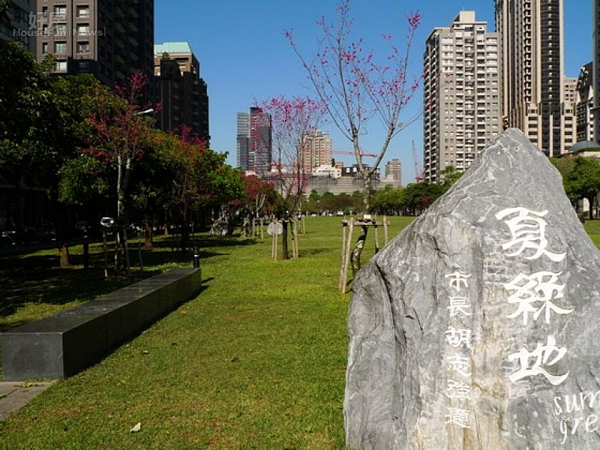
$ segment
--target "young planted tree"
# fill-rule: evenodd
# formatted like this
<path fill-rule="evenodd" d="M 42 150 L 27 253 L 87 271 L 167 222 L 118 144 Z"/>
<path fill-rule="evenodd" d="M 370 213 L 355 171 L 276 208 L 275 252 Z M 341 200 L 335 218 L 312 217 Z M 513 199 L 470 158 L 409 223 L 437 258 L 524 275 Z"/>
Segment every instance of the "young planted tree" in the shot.
<path fill-rule="evenodd" d="M 415 32 L 420 22 L 420 13 L 412 13 L 407 18 L 408 30 L 403 49 L 396 45 L 390 35 L 384 35 L 383 39 L 389 44 L 390 52 L 381 59 L 366 49 L 363 38 L 354 39 L 352 30 L 354 22 L 350 14 L 350 0 L 342 0 L 337 9 L 337 18 L 332 24 L 322 16 L 317 22 L 321 30 L 318 51 L 311 57 L 305 57 L 299 48 L 292 31 L 284 32 L 292 48 L 299 58 L 318 97 L 323 103 L 330 119 L 351 144 L 363 183 L 363 211 L 369 214 L 371 207 L 372 179 L 393 138 L 418 117 L 404 119 L 401 115 L 414 96 L 419 86 L 419 79 L 410 80 L 408 73 L 410 52 Z M 367 167 L 362 161 L 361 138 L 366 132 L 367 124 L 378 119 L 384 130 L 382 141 L 373 166 Z M 368 231 L 364 226 L 356 248 L 361 248 Z M 355 252 L 357 259 L 360 267 L 360 251 Z"/>
<path fill-rule="evenodd" d="M 128 273 L 130 268 L 127 241 L 127 229 L 129 198 L 129 183 L 132 172 L 136 164 L 153 144 L 153 136 L 152 119 L 145 116 L 147 112 L 152 112 L 140 105 L 146 83 L 146 78 L 143 74 L 137 73 L 130 78 L 130 85 L 117 89 L 117 95 L 98 93 L 95 109 L 89 118 L 89 122 L 92 127 L 88 153 L 101 161 L 109 168 L 115 172 L 116 216 L 117 228 L 116 239 L 115 264 L 117 268 Z"/>
<path fill-rule="evenodd" d="M 290 99 L 281 96 L 265 100 L 257 106 L 271 116 L 273 155 L 276 161 L 274 164 L 276 188 L 281 197 L 277 209 L 277 217 L 282 220 L 283 229 L 282 238 L 283 242 L 282 249 L 284 259 L 289 259 L 288 240 L 288 225 L 294 214 L 298 213 L 301 198 L 304 193 L 306 182 L 306 175 L 304 156 L 304 149 L 306 137 L 313 131 L 317 129 L 322 120 L 325 111 L 323 102 L 309 98 L 295 97 Z"/>

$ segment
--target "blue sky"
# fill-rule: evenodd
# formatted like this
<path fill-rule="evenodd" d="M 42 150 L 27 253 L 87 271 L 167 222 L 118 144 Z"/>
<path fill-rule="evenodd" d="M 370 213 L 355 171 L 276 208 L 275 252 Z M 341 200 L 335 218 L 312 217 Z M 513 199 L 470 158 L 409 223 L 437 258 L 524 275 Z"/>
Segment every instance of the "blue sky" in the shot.
<path fill-rule="evenodd" d="M 313 53 L 320 30 L 314 21 L 320 15 L 334 20 L 336 0 L 304 0 L 298 1 L 274 0 L 180 0 L 176 1 L 156 0 L 155 43 L 188 41 L 201 64 L 201 75 L 207 83 L 210 99 L 210 115 L 211 145 L 216 151 L 229 152 L 228 162 L 235 166 L 236 132 L 236 113 L 247 110 L 254 102 L 277 96 L 312 95 L 302 66 L 283 35 L 283 29 L 293 29 L 300 47 L 307 56 Z M 417 77 L 422 69 L 422 57 L 425 40 L 434 27 L 448 25 L 460 10 L 475 10 L 478 20 L 488 21 L 488 30 L 494 30 L 494 0 L 353 0 L 352 9 L 356 32 L 366 40 L 365 48 L 379 55 L 385 51 L 385 45 L 381 38 L 382 33 L 392 34 L 401 44 L 406 31 L 405 14 L 418 10 L 423 18 L 412 49 L 411 73 Z M 565 75 L 576 77 L 580 66 L 592 60 L 592 0 L 565 0 Z M 403 165 L 403 184 L 414 181 L 414 168 L 411 145 L 414 139 L 420 160 L 422 156 L 422 123 L 420 119 L 401 133 L 392 143 L 384 159 L 401 158 Z M 363 141 L 363 149 L 377 153 L 381 140 L 381 133 L 374 124 Z M 333 136 L 335 149 L 345 150 L 351 147 L 332 126 L 324 126 Z M 421 94 L 413 99 L 412 113 L 421 107 Z M 352 163 L 352 157 L 336 156 L 347 164 Z"/>

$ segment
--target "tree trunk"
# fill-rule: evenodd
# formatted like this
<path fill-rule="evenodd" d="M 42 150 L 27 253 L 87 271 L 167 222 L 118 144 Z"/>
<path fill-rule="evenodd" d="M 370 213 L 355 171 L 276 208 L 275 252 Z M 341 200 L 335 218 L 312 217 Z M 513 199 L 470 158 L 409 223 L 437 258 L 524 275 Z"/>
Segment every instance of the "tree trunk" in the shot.
<path fill-rule="evenodd" d="M 115 253 L 115 266 L 117 271 L 124 271 L 128 276 L 130 271 L 127 236 L 126 197 L 126 191 L 131 168 L 131 160 L 127 158 L 123 166 L 123 157 L 119 155 L 118 160 L 117 189 L 117 227 Z"/>
<path fill-rule="evenodd" d="M 363 200 L 364 214 L 369 214 L 371 207 L 371 201 L 372 179 L 372 174 L 368 171 L 363 174 L 364 184 Z"/>
<path fill-rule="evenodd" d="M 70 255 L 67 240 L 67 235 L 66 231 L 67 225 L 67 212 L 65 207 L 56 201 L 52 201 L 53 221 L 59 257 L 59 267 L 64 268 L 70 267 Z"/>
<path fill-rule="evenodd" d="M 288 223 L 285 219 L 282 222 L 282 258 L 286 260 L 289 259 L 288 238 Z"/>
<path fill-rule="evenodd" d="M 184 200 L 183 207 L 182 225 L 181 234 L 181 245 L 182 251 L 186 251 L 190 240 L 190 233 L 189 216 L 190 211 L 189 202 L 186 200 Z"/>
<path fill-rule="evenodd" d="M 17 245 L 21 245 L 25 243 L 24 209 L 25 210 L 24 204 L 23 181 L 23 175 L 21 171 L 17 169 L 15 172 L 15 186 L 16 208 L 14 217 L 15 223 L 15 241 Z"/>
<path fill-rule="evenodd" d="M 70 266 L 70 259 L 69 248 L 66 242 L 61 242 L 59 245 L 59 263 L 61 268 L 66 268 Z"/>
<path fill-rule="evenodd" d="M 145 240 L 144 249 L 147 251 L 152 251 L 153 249 L 153 230 L 152 223 L 148 214 L 146 212 L 145 216 L 144 225 L 144 234 Z"/>
<path fill-rule="evenodd" d="M 365 243 L 368 233 L 368 227 L 363 225 L 361 228 L 361 232 L 359 236 L 355 247 L 353 251 L 352 250 L 351 260 L 353 275 L 354 279 L 361 267 L 361 256 Z"/>

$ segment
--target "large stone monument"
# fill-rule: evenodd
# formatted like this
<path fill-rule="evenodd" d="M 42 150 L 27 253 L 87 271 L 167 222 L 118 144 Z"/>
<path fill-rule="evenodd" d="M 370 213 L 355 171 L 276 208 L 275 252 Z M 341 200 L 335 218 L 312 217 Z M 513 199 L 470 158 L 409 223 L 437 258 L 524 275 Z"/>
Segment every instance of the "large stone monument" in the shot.
<path fill-rule="evenodd" d="M 541 151 L 535 148 L 519 130 L 508 130 L 483 152 L 479 159 L 455 186 L 363 268 L 356 279 L 349 317 L 350 342 L 345 404 L 345 422 L 348 447 L 364 449 L 482 449 L 487 450 L 600 449 L 600 254 L 585 232 L 563 190 L 561 177 Z"/>

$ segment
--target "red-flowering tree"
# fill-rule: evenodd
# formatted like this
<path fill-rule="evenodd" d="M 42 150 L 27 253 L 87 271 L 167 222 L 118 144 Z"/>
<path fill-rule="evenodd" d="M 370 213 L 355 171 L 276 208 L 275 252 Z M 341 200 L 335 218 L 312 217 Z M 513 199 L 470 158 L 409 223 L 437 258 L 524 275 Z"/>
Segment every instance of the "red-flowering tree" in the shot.
<path fill-rule="evenodd" d="M 283 243 L 282 248 L 284 259 L 289 258 L 287 240 L 289 219 L 299 210 L 300 202 L 305 188 L 307 173 L 304 157 L 305 140 L 308 135 L 319 127 L 325 113 L 324 104 L 320 101 L 309 98 L 295 97 L 289 99 L 283 96 L 279 96 L 261 102 L 257 106 L 271 116 L 273 157 L 276 159 L 270 177 L 276 184 L 276 188 L 281 197 L 276 211 L 279 218 L 283 220 Z"/>
<path fill-rule="evenodd" d="M 364 183 L 363 196 L 364 213 L 369 213 L 371 205 L 372 178 L 387 150 L 392 139 L 417 118 L 401 119 L 401 114 L 414 96 L 419 86 L 420 79 L 410 80 L 408 75 L 409 57 L 415 32 L 421 22 L 418 11 L 407 16 L 408 30 L 403 50 L 394 43 L 391 35 L 384 35 L 383 39 L 389 44 L 390 52 L 379 60 L 372 52 L 365 51 L 363 38 L 353 39 L 352 31 L 354 22 L 350 14 L 350 0 L 342 0 L 337 8 L 337 18 L 332 24 L 323 17 L 316 21 L 321 30 L 318 50 L 312 58 L 305 57 L 300 50 L 291 30 L 284 33 L 300 60 L 319 99 L 324 103 L 329 117 L 342 134 L 349 140 L 353 148 L 360 175 Z M 366 125 L 373 120 L 378 120 L 385 130 L 382 142 L 372 167 L 365 167 L 361 155 L 361 138 L 366 132 Z M 368 229 L 364 227 L 354 255 L 353 266 L 360 265 L 360 252 Z"/>
<path fill-rule="evenodd" d="M 407 16 L 408 28 L 404 50 L 395 45 L 391 35 L 383 35 L 383 39 L 389 43 L 390 50 L 380 63 L 372 52 L 365 51 L 363 37 L 353 41 L 352 34 L 353 20 L 350 15 L 350 0 L 342 0 L 337 9 L 337 20 L 332 24 L 323 17 L 318 19 L 317 24 L 321 28 L 322 36 L 319 40 L 319 48 L 313 58 L 306 58 L 300 51 L 291 30 L 286 31 L 285 35 L 306 70 L 308 77 L 318 96 L 325 106 L 330 119 L 352 145 L 359 170 L 364 182 L 364 212 L 369 213 L 372 177 L 385 154 L 392 139 L 417 118 L 401 119 L 401 114 L 413 97 L 419 86 L 420 79 L 410 80 L 407 73 L 410 53 L 415 32 L 421 20 L 418 11 Z M 385 131 L 382 143 L 374 163 L 370 168 L 362 163 L 360 138 L 365 134 L 366 125 L 374 119 L 378 120 L 383 124 Z"/>
<path fill-rule="evenodd" d="M 241 207 L 249 211 L 254 218 L 258 218 L 263 208 L 271 208 L 275 205 L 276 199 L 276 192 L 272 183 L 262 180 L 255 175 L 242 175 L 242 183 L 244 191 L 244 196 L 233 205 L 236 206 Z"/>
<path fill-rule="evenodd" d="M 116 89 L 117 96 L 99 91 L 94 111 L 88 119 L 92 129 L 88 153 L 101 161 L 116 172 L 115 192 L 117 200 L 116 217 L 117 227 L 115 260 L 117 268 L 122 269 L 128 273 L 130 268 L 127 244 L 127 227 L 128 189 L 130 177 L 135 165 L 153 144 L 153 139 L 152 119 L 147 117 L 145 113 L 154 111 L 140 105 L 147 78 L 139 73 L 131 76 L 129 85 Z"/>
<path fill-rule="evenodd" d="M 208 148 L 205 141 L 192 135 L 189 127 L 182 127 L 180 135 L 172 135 L 162 134 L 158 143 L 162 157 L 170 175 L 168 201 L 168 206 L 176 210 L 181 219 L 181 246 L 184 251 L 190 245 L 190 224 L 193 212 L 201 208 L 207 209 L 218 208 L 236 198 L 242 198 L 243 192 L 241 174 L 229 166 L 225 162 L 227 155 L 216 152 Z"/>

